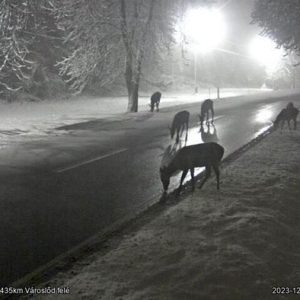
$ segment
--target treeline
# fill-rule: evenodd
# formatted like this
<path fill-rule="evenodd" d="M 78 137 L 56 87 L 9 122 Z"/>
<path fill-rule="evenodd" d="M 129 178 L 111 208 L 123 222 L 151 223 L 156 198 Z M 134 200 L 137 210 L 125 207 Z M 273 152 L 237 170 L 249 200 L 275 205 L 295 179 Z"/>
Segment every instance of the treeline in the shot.
<path fill-rule="evenodd" d="M 183 55 L 181 45 L 175 47 L 174 34 L 178 21 L 182 19 L 186 10 L 194 6 L 204 5 L 208 6 L 215 1 L 205 0 L 12 0 L 0 0 L 0 97 L 14 100 L 25 93 L 27 97 L 43 99 L 61 96 L 69 92 L 76 93 L 87 91 L 96 93 L 100 91 L 107 92 L 122 90 L 128 94 L 128 111 L 138 111 L 138 95 L 140 87 L 152 89 L 164 89 L 183 85 L 194 86 L 193 58 Z M 220 53 L 218 63 L 213 61 L 198 62 L 196 67 L 200 69 L 198 79 L 199 85 L 225 84 L 246 85 L 249 81 L 245 66 L 234 57 L 222 58 Z M 260 76 L 254 75 L 255 80 Z"/>
<path fill-rule="evenodd" d="M 143 66 L 146 61 L 158 65 L 166 51 L 170 51 L 176 21 L 188 5 L 210 2 L 206 0 L 192 1 L 170 0 L 45 0 L 0 0 L 0 93 L 2 97 L 14 100 L 19 93 L 27 93 L 35 97 L 42 98 L 54 97 L 67 91 L 80 93 L 84 90 L 95 86 L 106 87 L 115 82 L 122 82 L 128 93 L 128 111 L 138 111 L 137 102 L 140 83 L 143 76 Z"/>
<path fill-rule="evenodd" d="M 172 83 L 180 81 L 181 76 L 193 82 L 193 58 L 186 59 L 181 56 L 180 45 L 174 50 L 176 25 L 183 17 L 187 9 L 201 5 L 214 5 L 217 1 L 209 0 L 0 0 L 0 97 L 12 100 L 25 93 L 33 99 L 41 99 L 57 97 L 69 93 L 80 93 L 84 91 L 114 91 L 120 88 L 128 94 L 128 111 L 138 111 L 138 95 L 141 84 L 168 88 Z M 289 0 L 285 5 L 279 0 L 273 1 L 257 0 L 253 16 L 254 21 L 264 28 L 264 32 L 287 50 L 299 53 L 298 20 L 298 10 L 292 8 L 298 5 L 298 0 Z M 262 69 L 240 57 L 221 53 L 212 58 L 211 62 L 198 60 L 197 64 L 199 81 L 219 85 L 255 85 L 264 81 L 265 74 Z M 281 18 L 277 23 L 278 15 L 283 11 L 287 18 Z M 229 49 L 234 53 L 237 49 Z"/>

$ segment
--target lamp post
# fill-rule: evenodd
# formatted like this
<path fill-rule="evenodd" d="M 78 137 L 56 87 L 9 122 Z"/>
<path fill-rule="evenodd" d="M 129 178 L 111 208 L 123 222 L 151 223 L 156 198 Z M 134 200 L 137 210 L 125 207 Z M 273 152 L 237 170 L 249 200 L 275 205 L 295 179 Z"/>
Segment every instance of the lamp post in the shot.
<path fill-rule="evenodd" d="M 197 53 L 198 52 L 194 51 L 194 78 L 195 90 L 195 94 L 199 93 L 198 92 L 198 87 L 197 72 Z"/>
<path fill-rule="evenodd" d="M 183 21 L 179 26 L 187 39 L 192 50 L 194 55 L 194 79 L 195 93 L 198 93 L 198 54 L 201 53 L 205 54 L 215 49 L 225 36 L 226 27 L 220 9 L 217 9 L 201 7 L 197 9 L 190 9 L 187 13 Z"/>
<path fill-rule="evenodd" d="M 293 89 L 297 88 L 296 87 L 296 71 L 294 66 L 293 68 Z"/>

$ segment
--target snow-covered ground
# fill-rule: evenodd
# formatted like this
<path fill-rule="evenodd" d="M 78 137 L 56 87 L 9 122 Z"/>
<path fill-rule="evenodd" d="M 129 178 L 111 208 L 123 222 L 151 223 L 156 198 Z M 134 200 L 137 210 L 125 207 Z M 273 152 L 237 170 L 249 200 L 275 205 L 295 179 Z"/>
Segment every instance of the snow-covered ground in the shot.
<path fill-rule="evenodd" d="M 55 128 L 66 125 L 102 118 L 117 118 L 124 117 L 127 107 L 127 97 L 105 97 L 99 98 L 81 97 L 64 100 L 57 100 L 38 102 L 28 102 L 6 103 L 0 102 L 0 146 L 4 146 L 6 142 L 24 137 L 39 135 L 58 134 Z M 208 91 L 201 91 L 197 94 L 170 94 L 172 93 L 163 94 L 161 102 L 161 108 L 176 105 L 200 101 L 210 96 L 213 98 L 217 96 L 215 92 L 208 93 Z M 264 92 L 269 90 L 253 89 L 221 89 L 221 97 L 229 97 L 241 95 L 246 95 Z M 141 94 L 139 101 L 139 111 L 149 111 L 150 95 Z M 60 130 L 60 135 L 64 132 Z"/>
<path fill-rule="evenodd" d="M 300 130 L 290 132 L 286 130 L 281 134 L 279 130 L 271 134 L 232 163 L 221 170 L 221 190 L 217 192 L 214 178 L 209 181 L 202 190 L 197 190 L 192 194 L 185 191 L 179 202 L 171 198 L 156 211 L 144 216 L 134 225 L 99 246 L 97 250 L 89 256 L 74 263 L 73 267 L 66 271 L 61 271 L 40 287 L 50 287 L 49 291 L 57 293 L 48 296 L 35 295 L 40 299 L 203 299 L 276 299 L 299 292 L 300 268 L 300 220 L 299 216 L 300 206 L 299 196 L 300 190 L 299 180 L 300 176 Z M 67 289 L 68 294 L 58 296 L 58 287 Z M 282 296 L 275 297 L 280 292 Z"/>

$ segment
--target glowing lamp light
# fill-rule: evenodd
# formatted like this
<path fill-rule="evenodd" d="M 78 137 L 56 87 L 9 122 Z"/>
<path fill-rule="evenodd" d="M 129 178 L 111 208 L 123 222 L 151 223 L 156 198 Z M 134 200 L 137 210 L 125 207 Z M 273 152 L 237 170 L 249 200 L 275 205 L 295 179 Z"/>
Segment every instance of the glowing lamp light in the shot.
<path fill-rule="evenodd" d="M 225 35 L 226 28 L 224 20 L 222 14 L 216 9 L 201 8 L 189 10 L 186 14 L 184 20 L 180 25 L 180 29 L 187 37 L 191 45 L 192 50 L 195 52 L 200 52 L 204 53 L 208 52 L 212 50 L 224 39 Z"/>
<path fill-rule="evenodd" d="M 271 40 L 269 38 L 260 36 L 256 36 L 251 43 L 249 49 L 249 53 L 251 57 L 257 61 L 257 62 L 266 67 L 267 71 L 267 72 L 272 73 L 278 68 L 278 65 L 282 58 L 283 53 L 282 49 L 280 49 L 276 48 L 276 44 Z"/>

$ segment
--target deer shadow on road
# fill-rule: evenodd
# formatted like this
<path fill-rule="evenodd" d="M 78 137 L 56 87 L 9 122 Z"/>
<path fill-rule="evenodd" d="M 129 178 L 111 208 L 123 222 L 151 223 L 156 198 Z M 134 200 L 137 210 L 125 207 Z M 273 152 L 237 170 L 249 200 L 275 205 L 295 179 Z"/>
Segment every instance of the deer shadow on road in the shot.
<path fill-rule="evenodd" d="M 210 142 L 218 142 L 219 140 L 218 136 L 217 135 L 217 130 L 214 124 L 208 124 L 205 126 L 201 124 L 200 123 L 199 133 L 200 131 L 202 141 L 205 143 Z"/>

